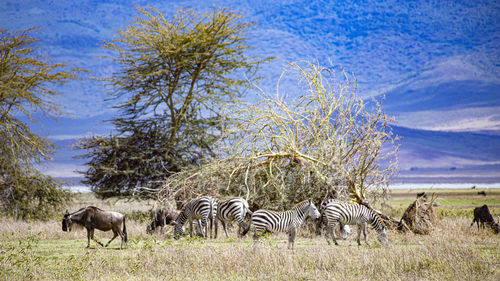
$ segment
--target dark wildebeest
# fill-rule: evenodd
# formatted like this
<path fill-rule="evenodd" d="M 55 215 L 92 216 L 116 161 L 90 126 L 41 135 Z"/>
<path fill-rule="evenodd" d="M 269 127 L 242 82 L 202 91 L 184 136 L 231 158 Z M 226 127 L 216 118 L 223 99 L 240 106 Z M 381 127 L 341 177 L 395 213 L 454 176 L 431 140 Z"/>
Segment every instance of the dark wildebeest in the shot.
<path fill-rule="evenodd" d="M 151 234 L 159 227 L 160 229 L 160 233 L 164 232 L 163 231 L 163 227 L 169 225 L 174 225 L 173 221 L 174 222 L 180 212 L 181 211 L 174 210 L 170 210 L 166 208 L 159 208 L 157 209 L 152 211 L 153 215 L 151 223 L 148 224 L 146 229 L 146 233 Z"/>
<path fill-rule="evenodd" d="M 71 231 L 74 224 L 76 224 L 87 229 L 87 233 L 88 241 L 87 248 L 90 248 L 90 239 L 92 239 L 102 246 L 105 246 L 94 238 L 94 228 L 103 231 L 107 231 L 112 230 L 114 234 L 113 238 L 105 245 L 107 247 L 119 234 L 122 240 L 120 249 L 123 249 L 123 245 L 127 242 L 127 235 L 125 223 L 125 216 L 117 212 L 109 211 L 105 211 L 93 206 L 88 206 L 70 214 L 67 210 L 64 216 L 62 223 L 62 231 Z M 123 230 L 120 229 L 123 223 Z"/>
<path fill-rule="evenodd" d="M 427 194 L 425 192 L 421 192 L 416 194 L 417 196 L 417 198 L 424 197 L 426 200 L 427 198 Z"/>
<path fill-rule="evenodd" d="M 485 223 L 493 229 L 495 233 L 499 233 L 500 232 L 500 228 L 498 224 L 494 219 L 487 205 L 484 205 L 480 207 L 476 207 L 474 210 L 474 218 L 471 224 L 471 226 L 475 223 L 477 223 L 479 229 L 481 223 L 481 226 L 484 230 L 484 225 Z"/>
<path fill-rule="evenodd" d="M 480 191 L 476 193 L 479 195 L 481 195 L 486 196 L 486 192 L 484 191 Z"/>

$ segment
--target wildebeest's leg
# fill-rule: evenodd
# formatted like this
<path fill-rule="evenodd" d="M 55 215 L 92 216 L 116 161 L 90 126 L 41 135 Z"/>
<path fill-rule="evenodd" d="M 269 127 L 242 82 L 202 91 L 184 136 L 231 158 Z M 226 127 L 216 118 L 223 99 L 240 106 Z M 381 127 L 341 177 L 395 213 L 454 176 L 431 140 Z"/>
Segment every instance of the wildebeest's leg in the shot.
<path fill-rule="evenodd" d="M 104 246 L 101 242 L 94 238 L 94 229 L 92 229 L 94 228 L 90 229 L 90 238 L 100 245 L 103 246 Z"/>
<path fill-rule="evenodd" d="M 87 233 L 88 241 L 87 248 L 90 248 L 90 245 L 91 233 L 89 228 L 87 228 Z"/>
<path fill-rule="evenodd" d="M 112 238 L 111 237 L 111 241 L 110 239 L 105 246 L 106 248 L 118 235 L 117 231 L 113 230 L 113 234 L 114 234 Z"/>
<path fill-rule="evenodd" d="M 296 229 L 295 227 L 291 227 L 288 234 L 288 249 L 292 249 L 293 251 L 295 237 L 296 235 Z"/>
<path fill-rule="evenodd" d="M 476 218 L 474 218 L 470 226 L 471 228 L 476 221 Z"/>

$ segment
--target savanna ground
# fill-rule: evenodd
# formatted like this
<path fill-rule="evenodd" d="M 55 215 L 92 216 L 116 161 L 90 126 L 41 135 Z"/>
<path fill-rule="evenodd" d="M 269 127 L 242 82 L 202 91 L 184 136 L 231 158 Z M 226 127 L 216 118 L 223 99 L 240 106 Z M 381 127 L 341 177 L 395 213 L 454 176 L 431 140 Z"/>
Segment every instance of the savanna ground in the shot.
<path fill-rule="evenodd" d="M 91 249 L 86 249 L 86 232 L 82 230 L 66 233 L 61 230 L 61 217 L 44 222 L 21 222 L 3 218 L 0 225 L 0 280 L 13 280 L 39 279 L 48 280 L 266 280 L 500 280 L 500 235 L 495 235 L 490 231 L 470 227 L 473 207 L 488 204 L 495 218 L 500 216 L 500 190 L 488 190 L 486 197 L 477 195 L 477 190 L 436 190 L 441 207 L 435 208 L 440 221 L 430 235 L 401 234 L 396 231 L 388 231 L 390 245 L 381 248 L 372 229 L 368 233 L 369 245 L 356 246 L 354 230 L 346 241 L 340 240 L 340 246 L 328 246 L 324 238 L 314 235 L 305 225 L 297 238 L 294 251 L 287 250 L 287 237 L 283 234 L 270 236 L 262 240 L 257 251 L 252 246 L 251 234 L 242 239 L 235 238 L 235 228 L 229 233 L 233 238 L 226 239 L 219 229 L 219 239 L 202 240 L 197 238 L 183 238 L 177 241 L 167 237 L 172 230 L 168 228 L 163 234 L 145 235 L 147 213 L 153 202 L 100 201 L 87 194 L 80 195 L 70 208 L 70 212 L 87 205 L 92 205 L 127 213 L 127 229 L 129 240 L 127 249 L 119 250 L 120 242 L 118 238 L 106 249 L 91 241 Z M 419 190 L 399 190 L 391 192 L 390 200 L 386 201 L 391 207 L 385 207 L 384 213 L 399 218 L 412 201 Z M 96 232 L 96 236 L 100 241 L 110 239 L 111 233 Z"/>

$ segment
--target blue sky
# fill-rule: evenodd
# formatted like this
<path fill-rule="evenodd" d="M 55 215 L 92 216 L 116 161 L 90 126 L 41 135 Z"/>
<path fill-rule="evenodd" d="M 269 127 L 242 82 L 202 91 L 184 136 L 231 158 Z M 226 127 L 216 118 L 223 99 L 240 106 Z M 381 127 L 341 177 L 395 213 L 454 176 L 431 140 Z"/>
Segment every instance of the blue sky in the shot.
<path fill-rule="evenodd" d="M 466 131 L 481 129 L 500 130 L 500 108 L 496 105 L 500 92 L 497 86 L 500 85 L 500 1 L 257 1 L 41 1 L 5 0 L 0 3 L 0 26 L 12 30 L 21 30 L 36 26 L 41 28 L 36 35 L 40 40 L 43 53 L 59 61 L 92 71 L 91 76 L 107 77 L 115 70 L 109 62 L 98 57 L 109 53 L 101 48 L 103 40 L 109 41 L 137 15 L 136 5 L 152 5 L 169 17 L 181 6 L 206 11 L 213 6 L 230 7 L 258 25 L 248 33 L 249 42 L 254 48 L 250 53 L 261 57 L 272 56 L 279 58 L 262 68 L 261 74 L 267 78 L 264 84 L 265 89 L 272 90 L 287 63 L 293 61 L 317 61 L 326 66 L 342 66 L 357 77 L 359 94 L 369 96 L 384 94 L 401 95 L 411 92 L 436 94 L 439 85 L 467 81 L 469 95 L 474 95 L 474 85 L 483 84 L 489 98 L 482 105 L 466 104 L 459 110 L 446 106 L 446 99 L 435 109 L 417 108 L 403 112 L 393 111 L 402 126 L 424 129 Z M 98 82 L 87 80 L 80 80 L 60 88 L 61 94 L 56 101 L 77 120 L 69 121 L 64 118 L 60 124 L 46 123 L 46 134 L 54 140 L 92 134 L 109 132 L 110 128 L 99 121 L 113 115 L 110 102 L 104 102 L 106 91 Z M 453 100 L 453 93 L 447 93 Z"/>

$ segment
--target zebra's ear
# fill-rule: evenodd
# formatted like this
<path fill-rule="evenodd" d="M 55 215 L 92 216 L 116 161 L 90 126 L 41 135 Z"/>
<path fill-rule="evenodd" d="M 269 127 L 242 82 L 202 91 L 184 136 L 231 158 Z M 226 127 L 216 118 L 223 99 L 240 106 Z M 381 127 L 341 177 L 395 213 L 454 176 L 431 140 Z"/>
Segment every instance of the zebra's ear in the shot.
<path fill-rule="evenodd" d="M 309 199 L 309 204 L 312 205 L 313 204 L 312 199 Z"/>

